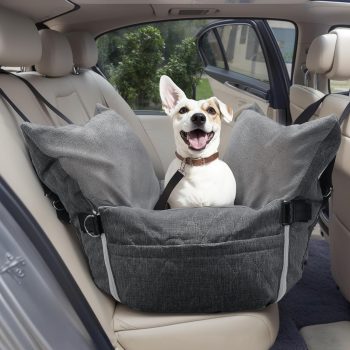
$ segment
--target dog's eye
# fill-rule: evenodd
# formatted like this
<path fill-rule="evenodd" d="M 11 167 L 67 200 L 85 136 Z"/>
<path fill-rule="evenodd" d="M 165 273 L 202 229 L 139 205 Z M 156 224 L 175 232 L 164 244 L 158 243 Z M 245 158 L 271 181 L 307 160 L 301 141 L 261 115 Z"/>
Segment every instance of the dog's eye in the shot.
<path fill-rule="evenodd" d="M 186 107 L 182 107 L 179 111 L 180 114 L 184 114 L 188 112 L 190 110 Z"/>
<path fill-rule="evenodd" d="M 212 107 L 209 107 L 207 110 L 208 113 L 214 115 L 216 114 L 216 110 Z"/>

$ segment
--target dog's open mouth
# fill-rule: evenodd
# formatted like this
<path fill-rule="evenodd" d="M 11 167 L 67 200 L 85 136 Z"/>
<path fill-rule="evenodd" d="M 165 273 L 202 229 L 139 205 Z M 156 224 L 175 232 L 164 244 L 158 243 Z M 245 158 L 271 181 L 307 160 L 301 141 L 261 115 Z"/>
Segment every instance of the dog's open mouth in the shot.
<path fill-rule="evenodd" d="M 180 134 L 185 143 L 192 149 L 198 151 L 203 150 L 206 146 L 212 139 L 214 135 L 214 132 L 207 133 L 202 130 L 198 129 L 187 132 L 181 131 Z"/>

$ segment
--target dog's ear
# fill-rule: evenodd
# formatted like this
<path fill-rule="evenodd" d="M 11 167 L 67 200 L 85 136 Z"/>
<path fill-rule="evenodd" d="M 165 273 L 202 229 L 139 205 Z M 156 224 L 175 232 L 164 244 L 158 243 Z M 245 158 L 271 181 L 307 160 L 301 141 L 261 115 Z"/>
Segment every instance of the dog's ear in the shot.
<path fill-rule="evenodd" d="M 213 97 L 221 113 L 222 119 L 228 123 L 229 123 L 232 121 L 233 117 L 233 111 L 232 107 L 228 106 L 217 98 L 215 97 Z"/>
<path fill-rule="evenodd" d="M 168 114 L 170 114 L 172 110 L 177 104 L 181 99 L 186 98 L 185 94 L 168 76 L 164 75 L 160 78 L 159 90 L 160 88 L 160 98 L 161 96 L 163 110 Z"/>

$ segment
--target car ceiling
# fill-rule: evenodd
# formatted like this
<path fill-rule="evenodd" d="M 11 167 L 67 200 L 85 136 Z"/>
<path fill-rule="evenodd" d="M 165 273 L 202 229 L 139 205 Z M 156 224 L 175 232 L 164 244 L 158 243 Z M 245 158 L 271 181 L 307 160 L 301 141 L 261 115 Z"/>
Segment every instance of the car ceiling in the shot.
<path fill-rule="evenodd" d="M 321 25 L 350 24 L 350 4 L 321 1 L 297 0 L 223 0 L 219 1 L 207 0 L 178 1 L 140 0 L 123 1 L 119 0 L 74 0 L 74 2 L 67 0 L 33 0 L 29 1 L 17 0 L 0 0 L 1 5 L 12 9 L 30 17 L 37 23 L 44 22 L 48 27 L 61 31 L 87 30 L 96 35 L 120 27 L 142 22 L 149 22 L 163 20 L 176 19 L 213 17 L 224 18 L 244 17 L 253 18 L 267 18 L 284 19 L 299 22 L 319 23 Z M 201 10 L 197 15 L 192 11 L 183 10 Z"/>

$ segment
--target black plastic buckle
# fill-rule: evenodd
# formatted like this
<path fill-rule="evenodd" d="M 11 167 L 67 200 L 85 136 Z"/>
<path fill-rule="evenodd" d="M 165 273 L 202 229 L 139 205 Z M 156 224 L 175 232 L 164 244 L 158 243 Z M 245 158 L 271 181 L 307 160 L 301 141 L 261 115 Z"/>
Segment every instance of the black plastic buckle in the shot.
<path fill-rule="evenodd" d="M 295 222 L 306 222 L 312 219 L 312 206 L 310 201 L 303 199 L 295 199 L 290 201 L 283 201 L 281 207 L 281 221 L 282 225 L 287 226 L 285 225 L 290 225 Z"/>

